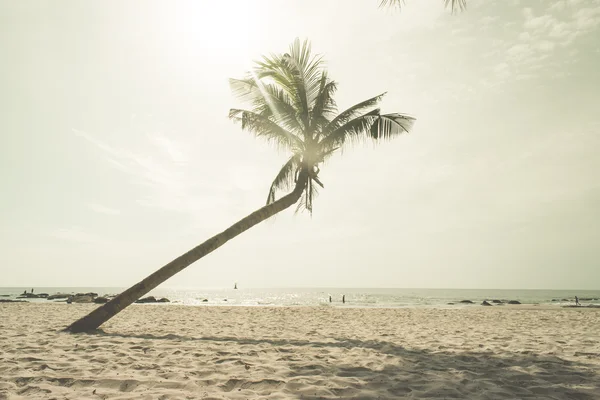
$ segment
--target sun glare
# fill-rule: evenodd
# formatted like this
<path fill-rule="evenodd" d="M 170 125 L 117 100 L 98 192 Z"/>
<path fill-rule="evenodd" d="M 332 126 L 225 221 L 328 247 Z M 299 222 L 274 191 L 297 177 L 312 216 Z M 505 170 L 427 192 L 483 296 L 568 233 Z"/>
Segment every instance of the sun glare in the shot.
<path fill-rule="evenodd" d="M 271 111 L 278 121 L 280 118 L 278 117 L 280 117 L 276 107 L 275 106 L 272 101 L 271 98 L 266 91 L 263 85 L 263 83 L 251 69 L 250 72 L 258 88 L 266 100 Z"/>
<path fill-rule="evenodd" d="M 232 2 L 210 1 L 201 1 L 194 3 L 190 3 L 191 13 L 181 16 L 192 29 L 200 45 L 206 49 L 219 50 L 223 53 L 234 52 L 247 49 L 252 37 L 257 32 L 257 28 L 261 25 L 252 2 L 246 1 Z"/>

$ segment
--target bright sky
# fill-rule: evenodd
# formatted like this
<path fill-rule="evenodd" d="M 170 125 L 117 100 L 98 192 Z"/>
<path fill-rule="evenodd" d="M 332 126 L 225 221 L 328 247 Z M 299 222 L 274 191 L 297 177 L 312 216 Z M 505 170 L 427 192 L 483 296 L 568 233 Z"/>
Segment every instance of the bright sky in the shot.
<path fill-rule="evenodd" d="M 600 0 L 469 0 L 467 12 L 452 15 L 439 0 L 409 0 L 401 12 L 377 8 L 378 0 L 136 1 L 0 1 L 0 221 L 0 286 L 128 286 L 264 204 L 270 184 L 286 156 L 227 120 L 228 108 L 239 105 L 230 93 L 227 78 L 242 76 L 260 54 L 285 51 L 295 37 L 311 39 L 314 51 L 325 55 L 331 75 L 339 84 L 337 102 L 341 109 L 387 90 L 382 111 L 410 113 L 418 118 L 413 133 L 383 145 L 358 147 L 330 160 L 320 174 L 326 187 L 316 200 L 313 217 L 290 210 L 240 236 L 165 283 L 167 287 L 230 287 L 236 280 L 242 287 L 387 287 L 599 289 L 600 281 L 600 41 Z"/>

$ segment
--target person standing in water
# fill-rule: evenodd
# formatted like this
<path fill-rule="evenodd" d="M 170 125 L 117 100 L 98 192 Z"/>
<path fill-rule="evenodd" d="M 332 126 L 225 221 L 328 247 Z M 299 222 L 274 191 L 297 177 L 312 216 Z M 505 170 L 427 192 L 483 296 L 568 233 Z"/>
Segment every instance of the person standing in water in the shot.
<path fill-rule="evenodd" d="M 345 295 L 343 295 L 342 298 L 342 302 L 345 303 Z"/>
<path fill-rule="evenodd" d="M 580 306 L 581 305 L 577 296 L 575 296 L 575 298 L 576 306 Z"/>

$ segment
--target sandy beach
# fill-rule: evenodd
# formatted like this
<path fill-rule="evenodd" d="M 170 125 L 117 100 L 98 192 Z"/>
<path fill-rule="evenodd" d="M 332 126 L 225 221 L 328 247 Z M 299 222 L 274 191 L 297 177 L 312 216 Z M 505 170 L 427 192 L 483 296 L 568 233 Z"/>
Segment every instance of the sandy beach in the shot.
<path fill-rule="evenodd" d="M 101 333 L 75 335 L 56 332 L 95 306 L 81 303 L 70 305 L 13 303 L 0 305 L 0 399 L 42 398 L 53 399 L 233 399 L 264 398 L 340 399 L 449 398 L 490 399 L 600 399 L 600 310 L 525 306 L 469 307 L 462 309 L 385 309 L 310 307 L 204 307 L 144 305 L 132 306 L 107 323 Z"/>

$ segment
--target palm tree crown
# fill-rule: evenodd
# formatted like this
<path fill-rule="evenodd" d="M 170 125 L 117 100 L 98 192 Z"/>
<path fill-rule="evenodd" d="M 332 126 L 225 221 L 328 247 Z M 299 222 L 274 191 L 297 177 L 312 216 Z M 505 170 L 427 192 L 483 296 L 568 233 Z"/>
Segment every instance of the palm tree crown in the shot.
<path fill-rule="evenodd" d="M 410 131 L 415 118 L 402 114 L 381 114 L 377 105 L 385 93 L 366 100 L 351 107 L 339 114 L 333 97 L 337 88 L 336 82 L 328 78 L 321 55 L 311 55 L 311 47 L 308 41 L 301 42 L 296 38 L 288 53 L 265 56 L 244 79 L 231 79 L 230 83 L 234 93 L 251 105 L 251 110 L 231 109 L 228 118 L 241 123 L 242 128 L 272 142 L 292 154 L 276 176 L 268 193 L 267 204 L 274 202 L 279 191 L 288 190 L 296 183 L 301 171 L 305 170 L 307 177 L 303 194 L 298 209 L 303 207 L 312 213 L 313 199 L 317 192 L 317 187 L 325 187 L 319 178 L 319 166 L 336 151 L 352 141 L 364 139 L 382 140 Z"/>

